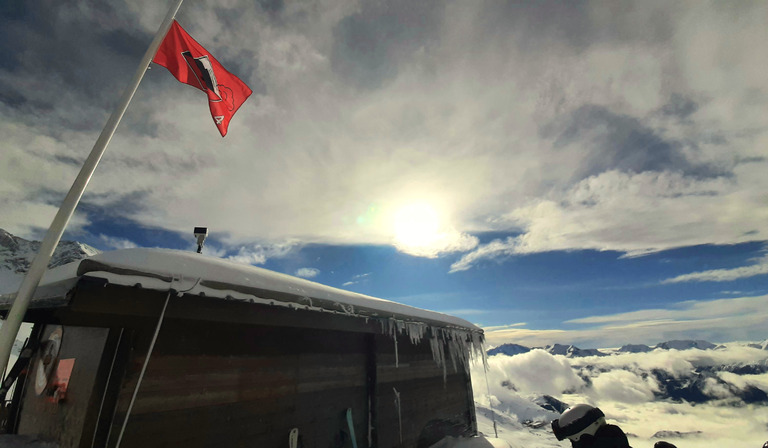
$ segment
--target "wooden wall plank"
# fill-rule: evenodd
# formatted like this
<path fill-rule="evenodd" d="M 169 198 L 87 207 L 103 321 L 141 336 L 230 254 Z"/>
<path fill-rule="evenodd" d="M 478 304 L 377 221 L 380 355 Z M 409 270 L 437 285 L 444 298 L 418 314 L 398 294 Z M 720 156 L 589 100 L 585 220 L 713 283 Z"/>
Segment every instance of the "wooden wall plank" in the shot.
<path fill-rule="evenodd" d="M 203 322 L 171 320 L 164 326 L 153 354 L 130 418 L 123 445 L 145 448 L 168 445 L 173 439 L 168 434 L 184 433 L 185 446 L 244 446 L 247 440 L 250 446 L 285 446 L 290 428 L 299 427 L 305 447 L 329 447 L 342 438 L 341 433 L 346 431 L 345 409 L 352 408 L 358 440 L 362 442 L 367 428 L 366 347 L 364 334 L 280 327 L 259 327 L 235 325 L 212 325 Z M 117 421 L 121 423 L 145 356 L 137 350 L 122 390 Z"/>

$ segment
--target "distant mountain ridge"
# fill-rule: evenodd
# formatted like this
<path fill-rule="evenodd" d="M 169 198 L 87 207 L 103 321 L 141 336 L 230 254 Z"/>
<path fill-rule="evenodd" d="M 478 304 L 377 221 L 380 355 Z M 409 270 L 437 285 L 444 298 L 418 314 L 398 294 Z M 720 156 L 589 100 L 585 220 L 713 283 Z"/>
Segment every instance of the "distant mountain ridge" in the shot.
<path fill-rule="evenodd" d="M 491 349 L 487 350 L 487 355 L 492 356 L 502 354 L 508 356 L 514 356 L 520 354 L 526 353 L 534 349 L 539 348 L 544 350 L 551 354 L 564 356 L 570 358 L 576 358 L 592 356 L 610 356 L 612 353 L 607 353 L 598 349 L 582 349 L 574 345 L 554 344 L 543 347 L 527 347 L 519 344 L 509 343 L 505 343 Z M 690 349 L 709 350 L 721 349 L 722 347 L 704 340 L 669 340 L 671 341 L 660 342 L 654 346 L 650 346 L 642 344 L 626 344 L 613 353 L 644 353 L 659 349 L 662 350 L 686 350 Z M 768 350 L 768 340 L 758 343 L 747 343 L 748 347 L 764 350 Z"/>
<path fill-rule="evenodd" d="M 571 358 L 575 357 L 598 356 L 609 356 L 609 354 L 600 351 L 596 349 L 581 349 L 573 345 L 554 344 L 541 348 L 551 354 L 565 356 Z M 492 356 L 500 354 L 511 356 L 526 353 L 538 347 L 531 348 L 517 344 L 510 343 L 506 343 L 493 348 L 487 351 L 488 356 Z"/>
<path fill-rule="evenodd" d="M 37 241 L 31 241 L 15 236 L 3 229 L 0 229 L 0 293 L 15 292 L 39 250 L 41 242 Z M 53 268 L 102 252 L 86 244 L 74 241 L 61 241 L 55 250 L 48 267 Z"/>
<path fill-rule="evenodd" d="M 685 350 L 695 348 L 703 350 L 708 350 L 713 349 L 717 347 L 716 345 L 706 341 L 702 340 L 672 340 L 670 341 L 664 342 L 657 344 L 655 348 L 659 348 L 667 350 L 673 349 L 678 350 Z"/>

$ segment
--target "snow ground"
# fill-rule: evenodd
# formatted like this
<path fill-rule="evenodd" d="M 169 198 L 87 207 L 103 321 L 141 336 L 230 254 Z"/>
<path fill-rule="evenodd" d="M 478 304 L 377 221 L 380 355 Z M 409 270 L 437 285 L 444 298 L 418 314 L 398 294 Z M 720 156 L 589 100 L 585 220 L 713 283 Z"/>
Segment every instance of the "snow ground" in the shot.
<path fill-rule="evenodd" d="M 505 412 L 493 411 L 486 406 L 476 402 L 476 413 L 479 433 L 492 437 L 496 437 L 496 433 L 494 430 L 494 418 L 498 433 L 498 437 L 508 442 L 512 448 L 528 448 L 539 447 L 543 448 L 556 447 L 566 447 L 570 444 L 566 443 L 562 445 L 558 442 L 552 433 L 548 424 L 538 428 L 533 428 L 527 427 L 520 423 L 514 414 L 512 415 Z"/>

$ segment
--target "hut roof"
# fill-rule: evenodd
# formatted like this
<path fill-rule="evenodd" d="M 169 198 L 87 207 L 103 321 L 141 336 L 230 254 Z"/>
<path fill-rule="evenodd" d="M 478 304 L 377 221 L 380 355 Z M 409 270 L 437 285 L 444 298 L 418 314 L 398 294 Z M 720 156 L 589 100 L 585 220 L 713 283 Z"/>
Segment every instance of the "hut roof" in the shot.
<path fill-rule="evenodd" d="M 145 249 L 141 248 L 105 252 L 52 270 L 47 273 L 33 300 L 32 307 L 51 306 L 52 300 L 65 297 L 81 277 L 96 277 L 106 280 L 109 284 L 125 286 L 138 286 L 144 289 L 166 291 L 171 289 L 180 295 L 189 294 L 219 299 L 243 301 L 317 311 L 326 311 L 360 317 L 384 319 L 390 318 L 407 323 L 423 323 L 478 333 L 483 331 L 464 319 L 331 287 L 310 281 L 256 267 L 189 252 L 163 249 Z M 15 294 L 0 295 L 0 309 L 9 307 Z"/>

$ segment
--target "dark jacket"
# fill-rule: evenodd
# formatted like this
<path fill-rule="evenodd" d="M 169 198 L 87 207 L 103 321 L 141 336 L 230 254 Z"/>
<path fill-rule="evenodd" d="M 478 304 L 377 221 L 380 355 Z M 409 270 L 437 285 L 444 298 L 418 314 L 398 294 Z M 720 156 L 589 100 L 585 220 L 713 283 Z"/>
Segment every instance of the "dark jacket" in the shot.
<path fill-rule="evenodd" d="M 623 431 L 618 426 L 609 424 L 601 427 L 597 430 L 594 436 L 588 435 L 583 435 L 578 442 L 572 442 L 573 448 L 631 448 L 627 438 Z"/>

